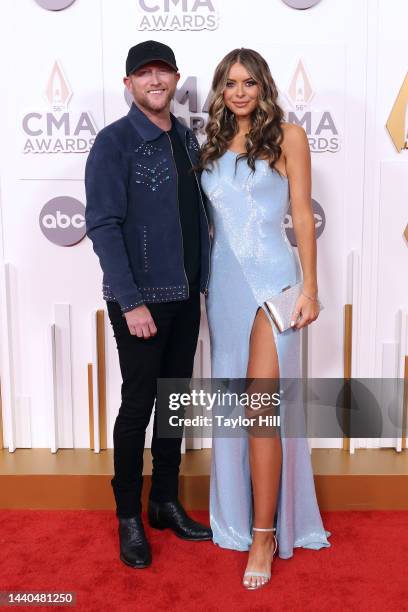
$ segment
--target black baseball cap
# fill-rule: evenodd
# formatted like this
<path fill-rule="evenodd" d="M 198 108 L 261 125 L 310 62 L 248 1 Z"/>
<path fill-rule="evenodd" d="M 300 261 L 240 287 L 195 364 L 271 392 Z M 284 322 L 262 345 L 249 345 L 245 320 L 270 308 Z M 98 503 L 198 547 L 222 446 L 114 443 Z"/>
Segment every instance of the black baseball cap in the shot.
<path fill-rule="evenodd" d="M 170 66 L 176 71 L 178 70 L 174 53 L 170 47 L 157 41 L 150 40 L 138 44 L 134 46 L 129 50 L 126 62 L 126 75 L 128 76 L 142 66 L 152 61 L 160 61 L 164 62 Z"/>

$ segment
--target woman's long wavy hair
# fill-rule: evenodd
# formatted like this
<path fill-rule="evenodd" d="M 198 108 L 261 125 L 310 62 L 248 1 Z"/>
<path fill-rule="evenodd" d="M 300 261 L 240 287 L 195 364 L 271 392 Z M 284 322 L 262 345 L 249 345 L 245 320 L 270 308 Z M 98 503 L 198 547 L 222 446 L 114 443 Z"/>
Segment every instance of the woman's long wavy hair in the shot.
<path fill-rule="evenodd" d="M 284 115 L 283 111 L 277 102 L 278 91 L 267 63 L 259 53 L 251 49 L 241 48 L 229 52 L 218 65 L 215 71 L 212 84 L 212 94 L 209 107 L 209 118 L 206 128 L 207 139 L 201 150 L 199 168 L 210 170 L 213 162 L 227 151 L 230 142 L 238 131 L 238 124 L 234 114 L 226 107 L 223 96 L 231 67 L 235 63 L 241 63 L 259 86 L 259 96 L 258 105 L 253 113 L 250 131 L 247 135 L 245 146 L 246 152 L 239 155 L 236 160 L 246 158 L 250 169 L 255 172 L 255 160 L 260 159 L 268 160 L 270 168 L 274 167 L 281 154 L 281 144 L 283 137 L 282 122 Z"/>

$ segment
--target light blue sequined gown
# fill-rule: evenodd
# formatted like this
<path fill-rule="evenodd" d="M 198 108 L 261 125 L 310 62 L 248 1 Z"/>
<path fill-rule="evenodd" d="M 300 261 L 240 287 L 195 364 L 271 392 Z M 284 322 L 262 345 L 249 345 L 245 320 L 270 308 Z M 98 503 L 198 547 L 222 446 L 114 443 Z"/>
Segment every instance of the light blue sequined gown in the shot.
<path fill-rule="evenodd" d="M 248 360 L 250 332 L 258 307 L 263 307 L 264 300 L 279 292 L 286 286 L 301 280 L 300 267 L 282 225 L 289 206 L 289 181 L 270 169 L 265 159 L 256 161 L 256 171 L 253 175 L 245 160 L 239 160 L 235 174 L 236 154 L 228 150 L 213 166 L 212 172 L 204 171 L 202 175 L 202 187 L 208 198 L 210 216 L 214 229 L 207 311 L 210 331 L 212 371 L 212 378 L 245 378 Z M 222 547 L 247 551 L 251 543 L 252 505 L 247 437 L 214 438 L 213 442 L 210 493 L 210 517 L 214 542 Z M 282 469 L 277 508 L 276 526 L 280 558 L 292 557 L 294 546 L 316 549 L 330 546 L 327 538 L 331 534 L 323 526 L 316 498 L 310 456 L 306 439 L 282 436 Z M 301 378 L 300 331 L 290 329 L 280 335 L 272 325 L 278 355 L 280 378 Z"/>

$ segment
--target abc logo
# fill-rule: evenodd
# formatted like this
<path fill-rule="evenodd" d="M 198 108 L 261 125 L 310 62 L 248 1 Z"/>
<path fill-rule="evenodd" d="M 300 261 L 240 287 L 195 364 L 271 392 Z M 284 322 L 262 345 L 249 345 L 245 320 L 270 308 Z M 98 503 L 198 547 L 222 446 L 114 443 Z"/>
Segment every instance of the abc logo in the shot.
<path fill-rule="evenodd" d="M 324 230 L 326 222 L 325 214 L 322 207 L 316 200 L 312 199 L 312 205 L 315 222 L 316 239 L 320 237 Z M 285 221 L 284 225 L 286 232 L 287 237 L 289 241 L 292 246 L 297 247 L 296 237 L 295 235 L 291 210 L 291 206 L 289 209 L 285 217 Z"/>
<path fill-rule="evenodd" d="M 301 10 L 310 8 L 316 5 L 320 0 L 283 0 L 283 2 L 292 8 Z"/>
<path fill-rule="evenodd" d="M 76 0 L 34 0 L 36 1 L 38 5 L 47 10 L 56 11 L 62 10 L 68 7 L 73 4 Z"/>
<path fill-rule="evenodd" d="M 48 201 L 44 206 L 40 214 L 39 222 L 41 231 L 47 239 L 59 246 L 71 246 L 76 244 L 84 238 L 86 232 L 85 221 L 85 207 L 81 202 L 73 198 L 66 196 L 61 196 Z"/>

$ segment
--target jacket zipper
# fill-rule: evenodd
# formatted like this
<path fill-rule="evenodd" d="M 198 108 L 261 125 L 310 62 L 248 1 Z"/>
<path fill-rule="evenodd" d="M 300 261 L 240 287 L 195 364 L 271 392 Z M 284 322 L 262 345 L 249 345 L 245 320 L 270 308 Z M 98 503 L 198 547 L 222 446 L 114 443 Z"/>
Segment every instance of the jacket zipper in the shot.
<path fill-rule="evenodd" d="M 177 199 L 177 205 L 178 215 L 180 230 L 181 240 L 183 259 L 183 269 L 187 287 L 187 300 L 189 297 L 189 284 L 186 273 L 184 263 L 184 245 L 182 229 L 180 217 L 179 203 L 179 199 L 178 194 L 179 193 L 178 186 L 178 182 L 179 180 L 177 168 L 174 156 L 174 151 L 170 136 L 166 131 L 166 134 L 169 140 L 175 169 L 176 173 L 176 177 Z"/>
<path fill-rule="evenodd" d="M 202 196 L 201 193 L 201 189 L 197 177 L 196 173 L 193 169 L 195 179 L 196 181 L 200 199 L 205 218 L 206 219 L 207 227 L 209 242 L 208 265 L 208 271 L 207 278 L 205 286 L 205 295 L 209 294 L 208 293 L 208 287 L 210 275 L 211 261 L 211 241 L 209 223 Z M 187 131 L 185 134 L 185 146 L 186 150 L 191 166 L 193 166 L 191 158 L 189 152 L 187 144 Z"/>

